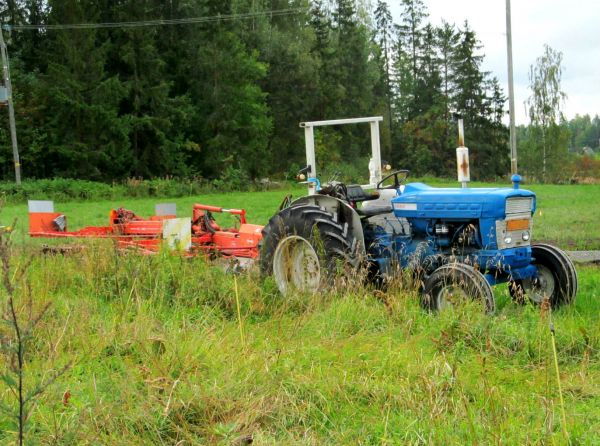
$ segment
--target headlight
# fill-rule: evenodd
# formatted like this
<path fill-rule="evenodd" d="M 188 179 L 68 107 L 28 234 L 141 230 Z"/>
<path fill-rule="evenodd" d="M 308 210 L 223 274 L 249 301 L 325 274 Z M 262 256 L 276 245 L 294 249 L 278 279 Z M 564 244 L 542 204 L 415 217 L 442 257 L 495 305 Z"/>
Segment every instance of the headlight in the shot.
<path fill-rule="evenodd" d="M 504 242 L 507 246 L 508 245 L 512 243 L 512 237 L 508 236 L 504 238 Z"/>
<path fill-rule="evenodd" d="M 522 235 L 522 239 L 525 241 L 528 241 L 530 238 L 530 233 L 528 231 L 524 231 Z"/>

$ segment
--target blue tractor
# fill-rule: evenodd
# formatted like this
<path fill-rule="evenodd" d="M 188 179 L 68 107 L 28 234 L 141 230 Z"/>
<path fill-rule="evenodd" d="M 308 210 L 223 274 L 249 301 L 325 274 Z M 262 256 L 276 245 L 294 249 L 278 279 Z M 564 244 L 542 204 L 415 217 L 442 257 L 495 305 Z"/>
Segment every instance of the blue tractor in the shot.
<path fill-rule="evenodd" d="M 532 220 L 536 207 L 535 193 L 519 188 L 520 176 L 513 175 L 513 188 L 436 188 L 420 183 L 405 183 L 409 171 L 401 170 L 389 174 L 372 190 L 335 181 L 329 182 L 313 194 L 289 203 L 274 216 L 264 228 L 261 250 L 261 269 L 264 274 L 273 275 L 280 291 L 285 295 L 295 290 L 313 292 L 336 280 L 340 271 L 355 277 L 358 271 L 367 271 L 370 279 L 382 284 L 399 274 L 408 274 L 417 279 L 422 291 L 422 306 L 434 312 L 466 299 L 479 301 L 489 313 L 496 308 L 491 286 L 508 283 L 511 296 L 518 301 L 540 303 L 547 299 L 553 307 L 571 303 L 576 296 L 578 280 L 573 263 L 563 251 L 551 245 L 532 243 Z"/>
<path fill-rule="evenodd" d="M 367 278 L 381 285 L 405 273 L 414 279 L 422 291 L 422 306 L 433 311 L 456 305 L 463 300 L 476 300 L 490 313 L 496 308 L 491 286 L 507 282 L 512 297 L 519 302 L 543 303 L 546 299 L 554 307 L 573 302 L 577 292 L 577 274 L 572 262 L 562 250 L 547 244 L 531 244 L 532 220 L 536 207 L 535 193 L 520 188 L 521 177 L 513 175 L 513 188 L 467 188 L 470 179 L 468 150 L 464 145 L 462 122 L 459 118 L 459 146 L 456 150 L 458 179 L 463 188 L 434 188 L 421 183 L 405 183 L 409 173 L 406 169 L 393 172 L 382 178 L 382 171 L 390 167 L 381 160 L 378 126 L 383 117 L 368 117 L 300 123 L 305 132 L 307 166 L 299 173 L 308 175 L 308 196 L 286 203 L 264 228 L 260 257 L 261 272 L 266 275 L 273 275 L 279 289 L 284 295 L 296 290 L 313 292 L 341 278 L 361 280 L 365 271 Z M 370 127 L 372 156 L 369 165 L 369 188 L 330 181 L 322 187 L 316 175 L 314 128 L 324 126 L 368 123 Z M 345 280 L 347 285 L 357 280 Z"/>

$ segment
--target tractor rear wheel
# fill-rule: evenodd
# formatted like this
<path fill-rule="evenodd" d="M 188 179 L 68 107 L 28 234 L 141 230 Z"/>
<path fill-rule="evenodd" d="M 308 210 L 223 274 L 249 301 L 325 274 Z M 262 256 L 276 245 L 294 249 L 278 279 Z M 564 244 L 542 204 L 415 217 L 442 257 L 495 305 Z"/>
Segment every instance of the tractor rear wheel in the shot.
<path fill-rule="evenodd" d="M 458 263 L 444 265 L 436 269 L 428 278 L 425 283 L 421 301 L 423 307 L 430 311 L 440 311 L 450 307 L 455 307 L 469 301 L 475 301 L 481 303 L 486 313 L 492 313 L 495 309 L 495 302 L 493 292 L 491 287 L 483 275 L 469 265 Z"/>
<path fill-rule="evenodd" d="M 528 300 L 535 304 L 540 304 L 547 298 L 554 309 L 561 305 L 572 303 L 576 296 L 578 285 L 578 277 L 573 263 L 565 252 L 554 246 L 540 243 L 532 245 L 532 264 L 537 267 L 538 273 L 534 278 L 509 281 L 509 290 L 512 297 L 516 302 L 523 303 Z"/>
<path fill-rule="evenodd" d="M 347 273 L 358 268 L 357 249 L 357 241 L 351 232 L 348 224 L 338 221 L 338 215 L 313 204 L 302 204 L 284 209 L 274 216 L 264 228 L 260 251 L 260 268 L 263 275 L 273 275 L 281 294 L 286 295 L 295 290 L 303 292 L 315 292 L 324 285 L 331 284 L 338 273 Z"/>

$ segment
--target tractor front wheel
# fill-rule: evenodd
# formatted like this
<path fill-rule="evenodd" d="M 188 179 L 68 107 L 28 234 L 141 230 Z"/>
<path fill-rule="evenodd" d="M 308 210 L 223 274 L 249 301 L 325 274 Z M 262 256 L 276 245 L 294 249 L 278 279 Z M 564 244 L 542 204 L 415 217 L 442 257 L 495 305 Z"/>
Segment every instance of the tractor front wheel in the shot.
<path fill-rule="evenodd" d="M 523 303 L 527 300 L 539 305 L 547 298 L 554 309 L 561 305 L 572 303 L 576 296 L 578 285 L 578 278 L 574 265 L 566 253 L 554 246 L 546 244 L 534 244 L 532 248 L 533 265 L 537 266 L 537 275 L 533 278 L 509 281 L 509 290 L 512 297 L 517 303 Z"/>
<path fill-rule="evenodd" d="M 263 230 L 263 239 L 261 243 L 260 262 L 262 275 L 273 275 L 280 291 L 284 296 L 294 291 L 314 293 L 324 285 L 332 284 L 340 272 L 348 277 L 350 271 L 356 271 L 358 265 L 357 252 L 357 242 L 351 232 L 347 223 L 339 221 L 339 216 L 311 203 L 286 208 L 273 217 Z"/>
<path fill-rule="evenodd" d="M 495 309 L 495 302 L 493 292 L 491 287 L 483 275 L 472 267 L 466 264 L 454 263 L 441 266 L 432 273 L 426 281 L 421 301 L 424 308 L 430 311 L 440 311 L 452 307 L 456 307 L 469 301 L 480 302 L 485 312 L 492 313 Z"/>

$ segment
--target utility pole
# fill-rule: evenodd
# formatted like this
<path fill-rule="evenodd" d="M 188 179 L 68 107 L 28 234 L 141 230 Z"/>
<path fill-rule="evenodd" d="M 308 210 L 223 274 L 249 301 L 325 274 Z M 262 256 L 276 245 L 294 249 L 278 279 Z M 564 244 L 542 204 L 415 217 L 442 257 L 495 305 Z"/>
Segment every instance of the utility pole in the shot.
<path fill-rule="evenodd" d="M 515 118 L 514 95 L 513 70 L 512 49 L 511 20 L 511 5 L 510 0 L 506 0 L 506 25 L 507 47 L 508 69 L 509 108 L 510 128 L 510 145 L 511 167 L 511 174 L 517 174 L 517 150 L 516 139 Z"/>
<path fill-rule="evenodd" d="M 21 173 L 16 130 L 12 93 L 12 89 L 7 48 L 4 39 L 2 26 L 0 23 L 0 48 L 3 70 L 4 85 L 7 93 L 7 98 L 10 130 L 11 136 L 15 173 L 15 180 L 17 185 L 21 185 Z"/>

